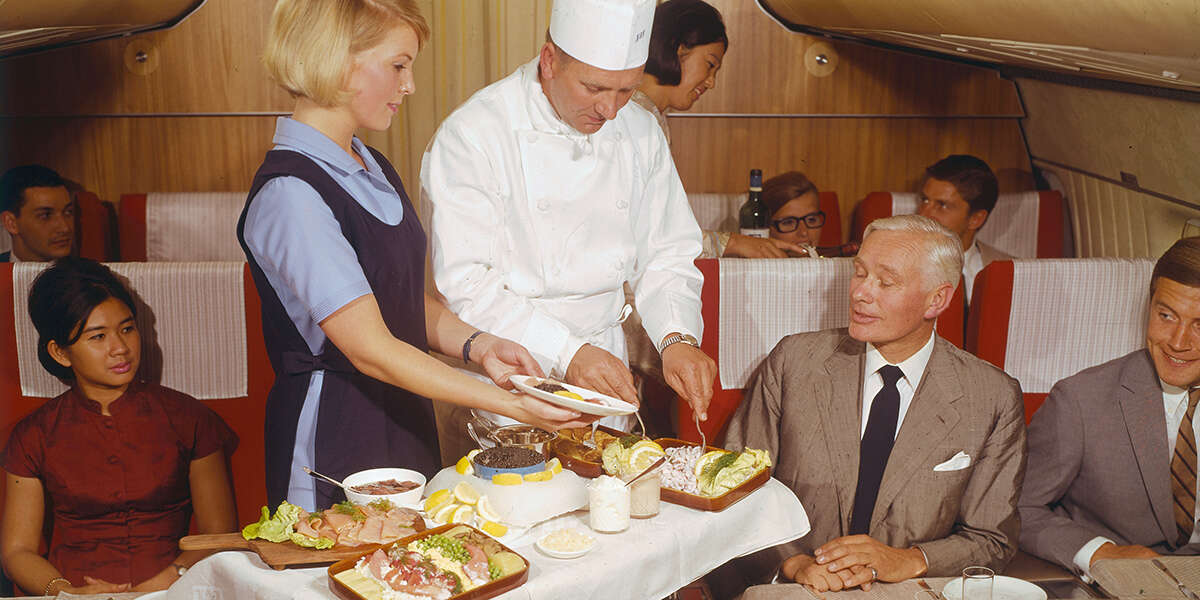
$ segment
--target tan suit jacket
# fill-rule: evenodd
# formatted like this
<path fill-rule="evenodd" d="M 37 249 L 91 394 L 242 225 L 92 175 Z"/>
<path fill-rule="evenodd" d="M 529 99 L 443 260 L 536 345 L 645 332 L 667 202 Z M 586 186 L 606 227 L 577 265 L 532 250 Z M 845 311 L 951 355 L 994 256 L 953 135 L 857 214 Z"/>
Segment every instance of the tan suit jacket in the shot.
<path fill-rule="evenodd" d="M 883 477 L 868 535 L 892 547 L 920 546 L 928 559 L 930 576 L 957 576 L 966 565 L 984 565 L 999 571 L 1016 552 L 1018 530 L 1017 501 L 1026 459 L 1025 428 L 1020 384 L 996 368 L 937 337 L 928 365 L 899 431 Z M 794 490 L 807 512 L 813 528 L 806 537 L 762 553 L 742 572 L 750 584 L 771 574 L 784 559 L 798 553 L 811 554 L 818 546 L 848 533 L 858 475 L 865 345 L 841 329 L 793 335 L 783 339 L 767 358 L 728 428 L 727 447 L 766 448 L 775 462 L 774 476 Z M 934 470 L 961 451 L 970 456 L 970 466 L 957 470 Z"/>
<path fill-rule="evenodd" d="M 1032 419 L 1029 430 L 1029 468 L 1018 510 L 1026 526 L 1021 532 L 1020 548 L 1075 572 L 1074 555 L 1085 543 L 1098 536 L 1105 536 L 1119 545 L 1139 544 L 1163 554 L 1196 554 L 1196 545 L 1177 547 L 1169 467 L 1173 450 L 1168 445 L 1162 390 L 1152 361 L 1145 348 L 1084 371 L 1058 382 Z"/>

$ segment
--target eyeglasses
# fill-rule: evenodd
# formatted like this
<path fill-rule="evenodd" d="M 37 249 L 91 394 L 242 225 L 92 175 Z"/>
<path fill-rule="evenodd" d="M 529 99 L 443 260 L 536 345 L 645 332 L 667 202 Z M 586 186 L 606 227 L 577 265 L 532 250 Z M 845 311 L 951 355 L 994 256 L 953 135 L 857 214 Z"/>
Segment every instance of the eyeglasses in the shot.
<path fill-rule="evenodd" d="M 782 219 L 771 221 L 771 225 L 780 233 L 788 233 L 797 230 L 802 221 L 807 229 L 814 229 L 822 227 L 825 223 L 826 219 L 826 214 L 819 210 L 799 217 L 787 217 Z"/>

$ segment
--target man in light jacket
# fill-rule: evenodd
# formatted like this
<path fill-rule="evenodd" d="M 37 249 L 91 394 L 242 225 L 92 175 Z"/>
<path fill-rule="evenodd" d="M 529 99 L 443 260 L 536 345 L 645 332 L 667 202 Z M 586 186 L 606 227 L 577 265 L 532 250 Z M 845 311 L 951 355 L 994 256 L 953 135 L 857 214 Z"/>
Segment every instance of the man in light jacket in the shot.
<path fill-rule="evenodd" d="M 546 372 L 578 385 L 637 403 L 620 323 L 628 313 L 622 287 L 628 281 L 645 328 L 662 355 L 666 381 L 703 416 L 710 398 L 716 365 L 697 348 L 702 329 L 699 292 L 702 278 L 692 262 L 701 251 L 701 235 L 662 133 L 651 114 L 628 101 L 641 79 L 655 6 L 653 0 L 555 0 L 548 39 L 536 59 L 518 68 L 513 74 L 477 92 L 442 123 L 422 161 L 422 191 L 432 204 L 432 264 L 436 285 L 453 311 L 467 323 L 516 340 L 528 348 Z M 627 417 L 609 424 L 629 428 Z"/>

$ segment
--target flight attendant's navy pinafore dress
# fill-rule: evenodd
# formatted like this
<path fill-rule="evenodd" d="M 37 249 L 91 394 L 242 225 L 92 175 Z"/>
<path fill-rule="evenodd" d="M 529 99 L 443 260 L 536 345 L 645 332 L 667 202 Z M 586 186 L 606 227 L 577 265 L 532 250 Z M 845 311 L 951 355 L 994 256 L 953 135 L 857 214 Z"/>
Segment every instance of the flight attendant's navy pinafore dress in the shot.
<path fill-rule="evenodd" d="M 252 200 L 265 183 L 276 176 L 296 176 L 313 187 L 328 205 L 357 256 L 387 326 L 394 337 L 427 352 L 424 305 L 424 273 L 426 238 L 397 173 L 379 152 L 369 149 L 403 204 L 404 218 L 395 226 L 383 223 L 364 208 L 311 159 L 293 151 L 271 150 L 256 174 L 236 230 L 262 303 L 263 332 L 275 379 L 267 401 L 265 427 L 266 483 L 271 507 L 286 499 L 297 426 L 312 371 L 325 369 L 317 422 L 315 446 L 316 463 L 312 468 L 339 480 L 354 472 L 375 467 L 406 467 L 430 476 L 441 466 L 432 401 L 359 373 L 342 352 L 327 338 L 320 354 L 314 356 L 248 248 L 244 236 L 245 220 Z M 340 489 L 322 481 L 317 482 L 318 511 L 344 498 Z"/>

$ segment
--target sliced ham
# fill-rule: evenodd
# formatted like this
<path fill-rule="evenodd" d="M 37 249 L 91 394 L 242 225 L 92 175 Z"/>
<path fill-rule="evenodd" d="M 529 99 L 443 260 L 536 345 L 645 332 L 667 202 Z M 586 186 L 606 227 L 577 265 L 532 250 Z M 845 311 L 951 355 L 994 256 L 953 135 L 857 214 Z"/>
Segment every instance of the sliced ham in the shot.
<path fill-rule="evenodd" d="M 373 576 L 380 579 L 384 579 L 384 573 L 390 570 L 391 562 L 388 556 L 381 550 L 376 550 L 370 557 L 368 564 L 368 569 Z"/>
<path fill-rule="evenodd" d="M 387 541 L 381 537 L 383 522 L 382 517 L 372 516 L 366 519 L 363 523 L 358 534 L 358 539 L 363 543 L 369 544 L 372 543 L 382 543 Z"/>
<path fill-rule="evenodd" d="M 488 563 L 486 555 L 482 548 L 470 543 L 463 543 L 464 547 L 470 555 L 470 560 L 466 563 L 462 567 L 465 574 L 478 584 L 484 583 L 490 580 L 490 575 L 488 571 Z"/>
<path fill-rule="evenodd" d="M 354 523 L 354 518 L 350 515 L 344 514 L 334 509 L 329 509 L 323 512 L 324 520 L 336 531 L 340 532 L 345 527 Z"/>

